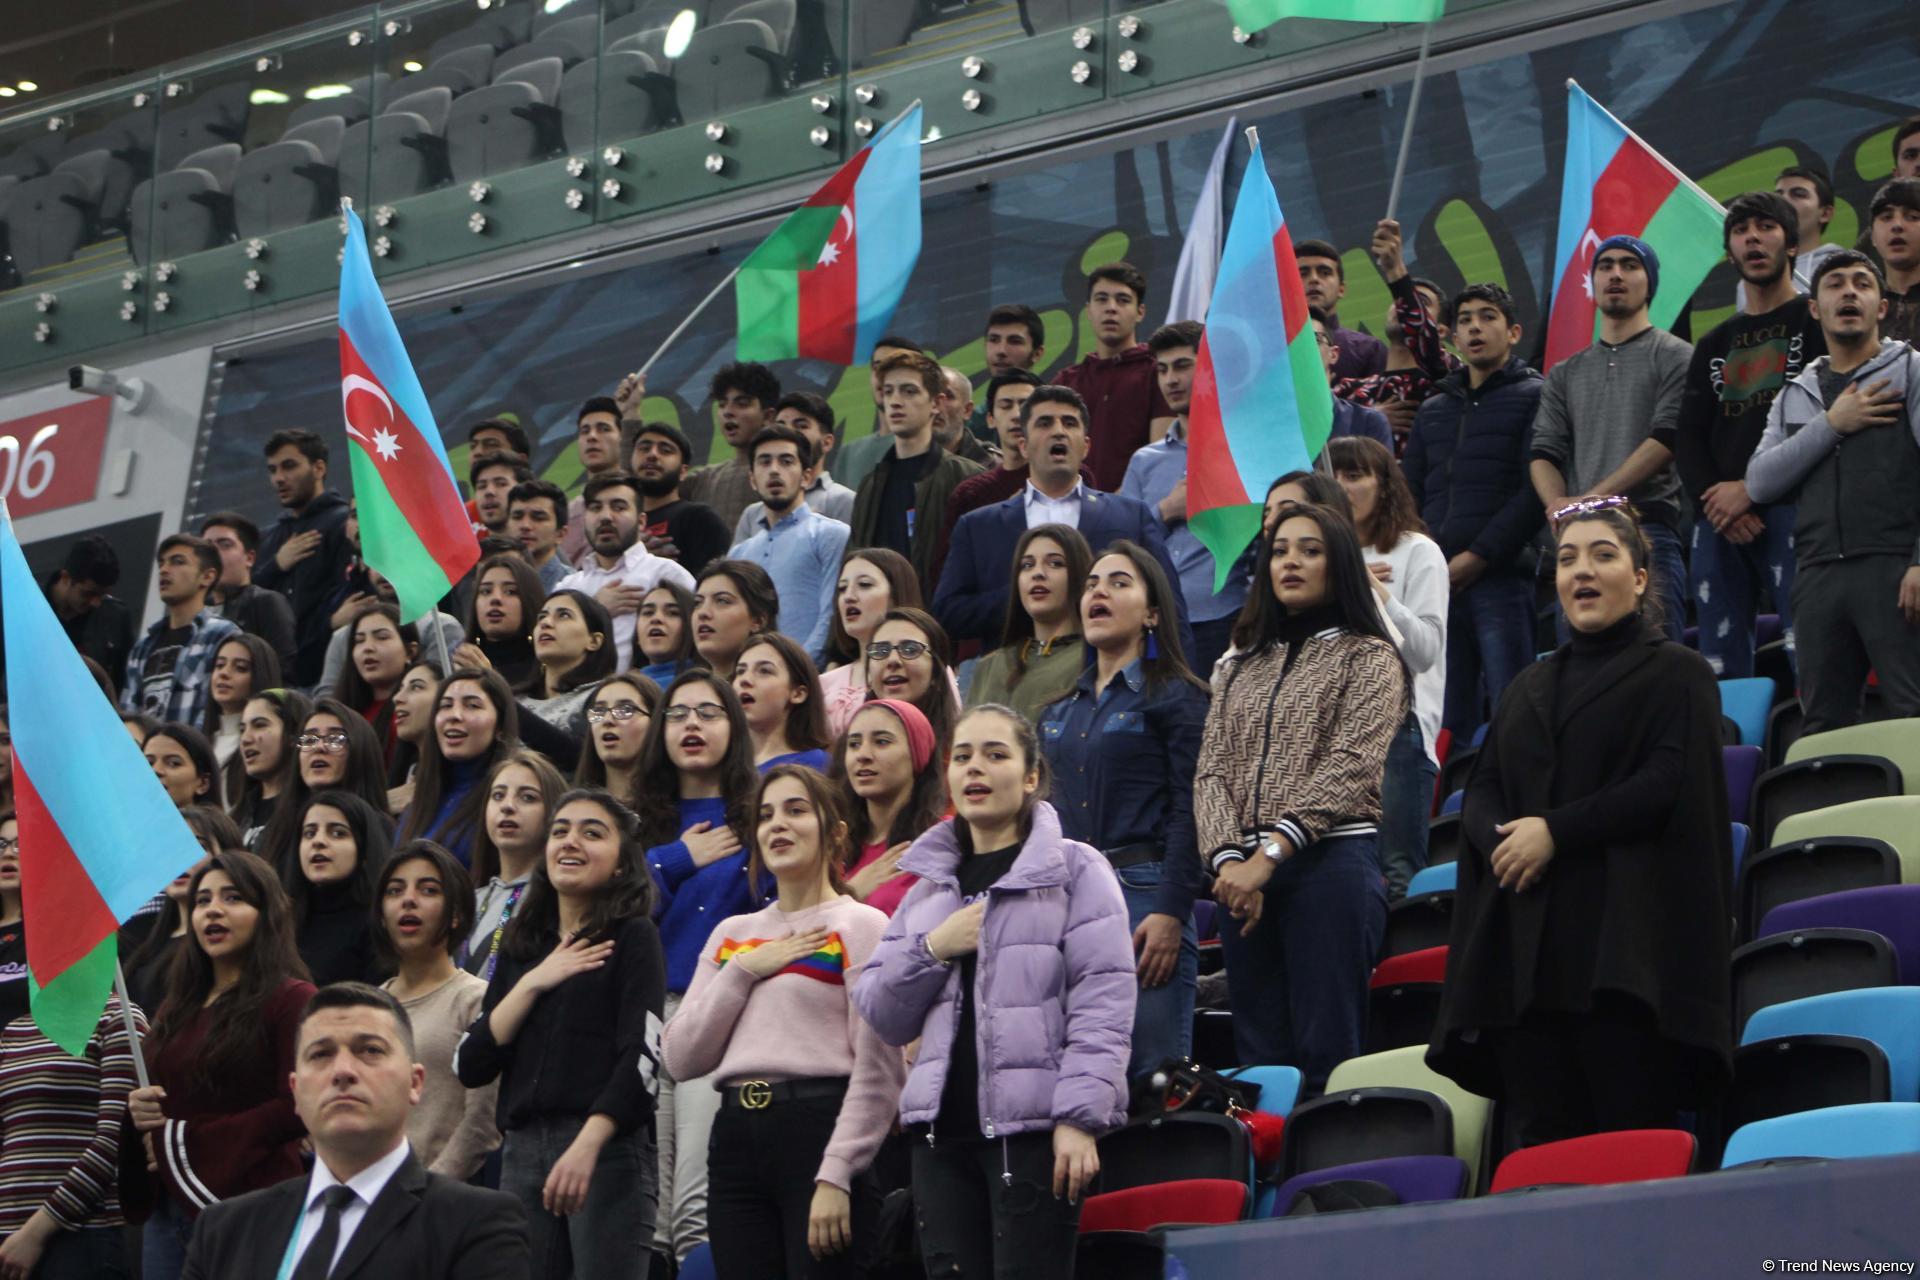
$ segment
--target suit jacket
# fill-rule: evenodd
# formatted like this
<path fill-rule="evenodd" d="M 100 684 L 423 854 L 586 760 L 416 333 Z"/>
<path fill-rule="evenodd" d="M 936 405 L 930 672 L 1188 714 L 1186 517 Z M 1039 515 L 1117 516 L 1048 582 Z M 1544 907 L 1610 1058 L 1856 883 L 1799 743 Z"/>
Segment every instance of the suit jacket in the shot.
<path fill-rule="evenodd" d="M 991 649 L 1000 643 L 1013 573 L 1012 559 L 1015 547 L 1027 527 L 1025 487 L 1013 497 L 965 514 L 954 526 L 948 557 L 933 598 L 932 610 L 954 641 L 976 639 Z M 1113 541 L 1126 538 L 1146 548 L 1159 562 L 1174 589 L 1180 632 L 1187 654 L 1194 652 L 1180 580 L 1167 550 L 1163 528 L 1150 506 L 1135 499 L 1083 487 L 1078 528 L 1096 557 Z"/>
<path fill-rule="evenodd" d="M 331 1280 L 526 1280 L 531 1265 L 525 1216 L 517 1199 L 505 1193 L 478 1188 L 430 1172 L 410 1154 L 364 1215 L 331 1275 Z M 210 1206 L 197 1218 L 182 1280 L 269 1280 L 276 1275 L 304 1208 L 309 1179 L 305 1175 Z"/>

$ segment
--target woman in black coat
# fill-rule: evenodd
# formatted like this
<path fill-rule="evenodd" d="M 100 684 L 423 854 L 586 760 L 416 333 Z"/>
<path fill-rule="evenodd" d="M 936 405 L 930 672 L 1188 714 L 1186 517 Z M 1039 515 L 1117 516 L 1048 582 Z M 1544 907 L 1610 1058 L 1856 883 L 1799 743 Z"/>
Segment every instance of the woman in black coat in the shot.
<path fill-rule="evenodd" d="M 1695 652 L 1663 639 L 1649 582 L 1649 545 L 1624 499 L 1600 497 L 1557 511 L 1557 594 L 1573 629 L 1571 642 L 1521 674 L 1504 694 L 1468 784 L 1445 995 L 1427 1061 L 1471 1091 L 1502 1101 L 1509 1149 L 1601 1131 L 1674 1125 L 1676 1111 L 1708 1102 L 1728 1075 L 1731 1057 L 1729 970 L 1732 860 L 1720 745 L 1720 708 L 1713 671 Z"/>

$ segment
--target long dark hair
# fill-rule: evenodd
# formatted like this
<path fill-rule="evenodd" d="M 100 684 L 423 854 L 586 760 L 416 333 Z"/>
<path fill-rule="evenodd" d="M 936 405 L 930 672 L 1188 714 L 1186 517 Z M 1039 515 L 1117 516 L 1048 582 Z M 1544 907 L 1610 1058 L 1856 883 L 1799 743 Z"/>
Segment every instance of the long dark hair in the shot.
<path fill-rule="evenodd" d="M 1012 684 L 1017 684 L 1027 672 L 1026 647 L 1036 634 L 1033 620 L 1020 587 L 1020 566 L 1032 543 L 1043 536 L 1060 546 L 1067 564 L 1066 603 L 1073 621 L 1071 631 L 1079 632 L 1079 601 L 1095 556 L 1085 539 L 1076 529 L 1061 524 L 1044 524 L 1028 528 L 1017 541 L 1008 565 L 1012 587 L 1009 594 L 1002 627 L 1001 644 L 1007 651 L 1012 667 Z"/>
<path fill-rule="evenodd" d="M 442 681 L 434 699 L 434 720 L 440 703 L 454 683 L 469 682 L 477 684 L 494 707 L 496 718 L 494 737 L 486 753 L 473 762 L 480 777 L 489 776 L 497 762 L 518 747 L 518 713 L 513 694 L 504 677 L 492 669 L 457 668 Z M 405 843 L 425 837 L 432 828 L 452 781 L 453 765 L 443 756 L 436 727 L 432 727 L 423 738 L 413 798 L 405 813 L 398 840 Z M 484 830 L 485 787 L 475 786 L 434 838 L 449 847 L 472 839 L 475 832 Z"/>
<path fill-rule="evenodd" d="M 544 670 L 530 687 L 536 692 L 544 692 L 549 696 L 557 696 L 596 682 L 613 673 L 617 666 L 617 649 L 612 618 L 606 608 L 590 594 L 570 587 L 547 594 L 536 613 L 541 612 L 557 597 L 567 597 L 580 611 L 588 635 L 598 634 L 601 638 L 599 646 L 585 651 L 575 665 L 562 675 L 549 691 L 545 685 Z"/>
<path fill-rule="evenodd" d="M 680 687 L 703 684 L 726 710 L 731 740 L 719 766 L 720 792 L 726 804 L 726 822 L 744 846 L 752 838 L 753 812 L 752 804 L 758 777 L 753 758 L 751 735 L 740 703 L 728 680 L 698 667 L 677 677 L 664 693 L 643 745 L 636 774 L 640 832 L 644 847 L 651 848 L 669 843 L 680 835 L 680 776 L 666 748 L 667 710 Z"/>
<path fill-rule="evenodd" d="M 1407 533 L 1426 533 L 1426 528 L 1402 471 L 1387 448 L 1376 440 L 1364 437 L 1339 437 L 1328 442 L 1328 461 L 1336 473 L 1357 472 L 1371 475 L 1376 482 L 1376 495 L 1372 523 L 1372 549 L 1381 554 L 1389 554 Z"/>
<path fill-rule="evenodd" d="M 297 766 L 298 752 L 295 740 L 312 708 L 311 702 L 304 694 L 284 688 L 269 688 L 255 693 L 249 701 L 259 700 L 266 704 L 282 727 L 282 754 L 274 773 L 278 783 L 280 796 L 285 797 L 297 784 Z M 229 767 L 237 763 L 240 767 L 238 788 L 229 788 L 229 812 L 243 832 L 257 825 L 254 819 L 264 799 L 264 783 L 246 774 L 242 755 L 237 750 Z"/>
<path fill-rule="evenodd" d="M 386 812 L 385 764 L 379 740 L 365 718 L 334 697 L 317 698 L 302 723 L 301 732 L 315 716 L 325 714 L 339 721 L 348 740 L 344 772 L 340 783 L 328 789 L 342 790 L 360 797 L 378 812 Z M 314 792 L 296 767 L 290 786 L 284 789 L 271 819 L 257 842 L 256 849 L 291 884 L 300 873 L 297 864 L 297 849 L 301 818 L 306 802 Z"/>
<path fill-rule="evenodd" d="M 242 832 L 232 818 L 217 808 L 204 805 L 191 805 L 179 811 L 200 846 L 209 856 L 227 849 L 244 849 Z M 174 943 L 173 929 L 189 927 L 188 906 L 165 895 L 165 904 L 158 913 L 160 917 L 147 931 L 139 946 L 125 958 L 125 969 L 131 972 L 149 965 Z M 0 821 L 4 821 L 8 814 L 0 814 Z"/>
<path fill-rule="evenodd" d="M 1036 806 L 1050 796 L 1052 775 L 1050 761 L 1040 749 L 1037 733 L 1032 723 L 1023 713 L 1005 704 L 985 703 L 968 708 L 959 718 L 960 722 L 986 714 L 996 714 L 1008 720 L 1014 727 L 1014 738 L 1024 756 L 1027 770 L 1038 772 L 1038 782 L 1034 791 L 1024 797 L 1017 816 L 1018 837 L 1023 846 L 1031 834 L 1033 813 Z M 954 829 L 962 850 L 968 854 L 975 852 L 970 824 L 957 813 L 954 819 Z"/>
<path fill-rule="evenodd" d="M 392 623 L 408 656 L 402 668 L 401 679 L 420 653 L 419 634 L 415 624 L 401 622 L 398 607 L 391 603 L 377 601 L 361 605 L 348 625 L 347 659 L 338 676 L 334 696 L 364 718 L 377 699 L 374 691 L 361 674 L 352 656 L 360 626 L 368 617 L 379 616 Z M 374 726 L 377 739 L 382 743 L 384 768 L 384 746 L 392 711 L 390 697 Z"/>
<path fill-rule="evenodd" d="M 441 884 L 444 905 L 441 936 L 434 940 L 452 955 L 473 930 L 476 896 L 473 879 L 449 850 L 434 842 L 420 839 L 395 849 L 378 870 L 370 913 L 371 938 L 376 958 L 386 969 L 397 970 L 401 959 L 386 925 L 383 908 L 386 884 L 406 862 L 419 859 L 430 863 Z"/>
<path fill-rule="evenodd" d="M 206 783 L 205 792 L 198 792 L 190 803 L 223 804 L 220 769 L 212 746 L 206 735 L 191 725 L 177 720 L 161 724 L 143 743 L 143 749 L 157 737 L 165 737 L 179 744 L 191 761 L 197 777 Z"/>
<path fill-rule="evenodd" d="M 418 743 L 401 738 L 396 735 L 393 757 L 388 766 L 387 779 L 389 787 L 397 787 L 405 782 L 417 764 L 420 753 Z M 436 689 L 444 677 L 444 672 L 438 660 L 424 656 L 416 656 L 402 672 L 400 684 L 395 691 L 396 698 L 410 675 L 417 669 L 423 669 L 430 675 L 430 682 Z M 426 733 L 432 733 L 430 713 Z"/>
<path fill-rule="evenodd" d="M 938 749 L 925 768 L 918 770 L 913 777 L 907 802 L 896 817 L 892 828 L 884 834 L 870 831 L 866 801 L 853 791 L 847 768 L 848 733 L 843 733 L 836 742 L 832 759 L 830 776 L 841 792 L 846 811 L 851 846 L 857 852 L 866 845 L 884 839 L 889 846 L 915 839 L 940 821 L 945 814 L 948 802 L 944 763 Z M 890 707 L 880 706 L 880 710 L 899 721 L 899 715 Z M 864 705 L 856 711 L 856 718 L 868 708 Z M 901 737 L 906 738 L 906 726 L 900 725 Z"/>
<path fill-rule="evenodd" d="M 282 677 L 278 654 L 265 640 L 254 634 L 241 632 L 220 641 L 215 650 L 216 663 L 220 651 L 231 645 L 240 645 L 247 651 L 251 668 L 249 692 L 242 704 L 243 715 L 245 703 L 265 690 L 281 686 Z M 237 749 L 222 768 L 224 794 L 231 796 L 239 795 L 247 779 Z M 223 714 L 211 695 L 209 686 L 206 709 L 201 726 L 202 732 L 210 739 L 218 738 Z"/>
<path fill-rule="evenodd" d="M 758 834 L 760 809 L 767 789 L 776 781 L 790 779 L 798 782 L 813 807 L 819 826 L 820 853 L 829 885 L 835 893 L 845 894 L 849 891 L 843 873 L 854 859 L 855 846 L 850 841 L 850 826 L 840 792 L 826 777 L 810 767 L 789 763 L 775 766 L 760 778 L 753 803 L 755 822 L 753 839 L 748 842 L 748 878 L 756 894 L 766 891 L 767 874 Z"/>
<path fill-rule="evenodd" d="M 807 697 L 800 702 L 789 704 L 785 719 L 785 738 L 791 751 L 826 750 L 833 741 L 827 722 L 818 670 L 811 658 L 799 644 L 782 633 L 763 631 L 750 636 L 741 651 L 741 659 L 753 647 L 764 645 L 774 650 L 785 668 L 790 684 L 807 689 Z"/>
<path fill-rule="evenodd" d="M 1269 486 L 1263 498 L 1263 532 L 1267 531 L 1264 526 L 1264 505 L 1278 488 L 1290 484 L 1298 484 L 1305 494 L 1309 503 L 1327 507 L 1348 521 L 1352 520 L 1351 506 L 1344 490 L 1330 473 L 1318 470 L 1297 470 L 1280 475 Z"/>
<path fill-rule="evenodd" d="M 340 812 L 354 836 L 356 847 L 356 866 L 347 880 L 351 901 L 364 906 L 376 898 L 379 872 L 386 862 L 392 846 L 392 822 L 383 811 L 375 810 L 360 797 L 349 792 L 329 789 L 313 793 L 299 808 L 296 831 L 303 835 L 306 817 L 317 806 L 329 806 Z M 297 843 L 293 873 L 286 883 L 296 928 L 304 924 L 311 909 L 313 886 L 306 876 L 297 854 Z"/>
<path fill-rule="evenodd" d="M 1277 643 L 1289 611 L 1278 599 L 1273 587 L 1271 569 L 1272 550 L 1278 528 L 1288 519 L 1302 517 L 1311 520 L 1319 529 L 1326 557 L 1327 604 L 1335 615 L 1333 621 L 1350 632 L 1392 642 L 1376 603 L 1360 543 L 1351 523 L 1328 507 L 1288 502 L 1280 508 L 1273 528 L 1264 533 L 1258 542 L 1247 600 L 1235 621 L 1232 636 L 1233 644 L 1247 654 L 1265 651 Z"/>
<path fill-rule="evenodd" d="M 673 662 L 675 676 L 700 661 L 694 645 L 692 617 L 695 605 L 693 593 L 677 582 L 661 581 L 647 591 L 642 598 L 640 607 L 645 608 L 646 598 L 662 591 L 668 592 L 680 613 L 681 625 L 679 640 L 670 654 L 660 661 Z M 632 667 L 637 669 L 652 665 L 656 660 L 648 658 L 642 650 L 639 635 L 645 621 L 636 613 L 636 631 L 632 649 Z"/>
<path fill-rule="evenodd" d="M 597 940 L 609 934 L 625 919 L 650 917 L 655 894 L 637 816 L 605 790 L 577 789 L 564 793 L 555 805 L 554 814 L 576 801 L 591 802 L 606 814 L 619 835 L 619 861 L 614 878 L 596 897 L 584 918 L 580 936 Z M 559 896 L 551 884 L 544 855 L 535 866 L 523 899 L 504 932 L 501 944 L 504 953 L 523 962 L 538 959 L 559 944 Z"/>
<path fill-rule="evenodd" d="M 537 572 L 522 554 L 502 553 L 485 558 L 475 571 L 474 590 L 469 597 L 461 619 L 465 635 L 477 645 L 484 636 L 479 623 L 479 584 L 487 573 L 495 569 L 506 569 L 512 577 L 521 609 L 521 639 L 529 638 L 539 606 L 548 594 Z"/>
<path fill-rule="evenodd" d="M 867 547 L 847 550 L 841 560 L 840 574 L 845 575 L 847 564 L 857 559 L 869 562 L 889 584 L 889 608 L 923 608 L 924 599 L 916 570 L 906 557 L 888 548 Z M 860 648 L 845 629 L 837 604 L 838 591 L 836 586 L 827 647 L 827 659 L 843 663 L 857 662 L 862 656 Z"/>
<path fill-rule="evenodd" d="M 636 690 L 639 704 L 647 711 L 649 729 L 658 715 L 663 699 L 662 690 L 654 681 L 632 669 L 612 675 L 604 680 L 589 694 L 587 706 L 600 699 L 604 690 L 615 684 L 624 684 Z M 607 770 L 594 745 L 595 727 L 589 722 L 586 729 L 587 741 L 583 743 L 572 783 L 573 787 L 609 789 Z M 632 797 L 621 797 L 622 802 L 634 807 Z"/>
<path fill-rule="evenodd" d="M 767 570 L 749 560 L 723 559 L 709 563 L 699 575 L 696 584 L 696 594 L 707 581 L 717 577 L 726 577 L 733 583 L 750 618 L 757 620 L 749 634 L 776 629 L 779 615 L 779 601 L 777 588 Z M 730 678 L 732 672 L 722 672 L 723 678 Z"/>
<path fill-rule="evenodd" d="M 541 793 L 544 807 L 542 825 L 550 823 L 557 800 L 567 789 L 566 781 L 551 762 L 543 754 L 524 748 L 517 748 L 499 758 L 488 774 L 480 790 L 489 797 L 498 776 L 508 767 L 519 765 L 528 769 Z M 472 872 L 476 884 L 486 884 L 499 874 L 501 862 L 499 851 L 486 827 L 483 799 L 482 820 L 472 843 Z"/>
<path fill-rule="evenodd" d="M 189 929 L 187 944 L 177 948 L 167 974 L 166 993 L 146 1041 L 148 1057 L 156 1057 L 198 1017 L 214 987 L 214 968 L 191 927 L 192 906 L 207 875 L 217 870 L 227 875 L 242 899 L 257 910 L 258 917 L 238 982 L 209 1007 L 209 1031 L 189 1070 L 194 1081 L 209 1089 L 272 1050 L 263 1010 L 285 982 L 311 978 L 298 952 L 289 899 L 277 875 L 265 861 L 242 850 L 226 850 L 212 856 L 195 874 L 188 891 Z"/>
<path fill-rule="evenodd" d="M 1156 656 L 1150 656 L 1143 650 L 1141 663 L 1147 689 L 1155 690 L 1167 682 L 1185 682 L 1205 691 L 1210 687 L 1189 668 L 1180 636 L 1179 622 L 1181 603 L 1179 595 L 1156 558 L 1141 545 L 1126 539 L 1118 539 L 1107 546 L 1094 560 L 1117 555 L 1127 559 L 1144 589 L 1148 609 L 1159 612 L 1160 622 L 1154 633 Z"/>
<path fill-rule="evenodd" d="M 943 627 L 930 613 L 915 607 L 894 607 L 884 613 L 881 626 L 893 621 L 903 621 L 911 624 L 927 638 L 933 670 L 926 690 L 910 702 L 925 715 L 935 733 L 934 767 L 944 768 L 944 763 L 960 713 L 951 678 L 951 644 Z M 869 681 L 868 701 L 877 698 Z"/>

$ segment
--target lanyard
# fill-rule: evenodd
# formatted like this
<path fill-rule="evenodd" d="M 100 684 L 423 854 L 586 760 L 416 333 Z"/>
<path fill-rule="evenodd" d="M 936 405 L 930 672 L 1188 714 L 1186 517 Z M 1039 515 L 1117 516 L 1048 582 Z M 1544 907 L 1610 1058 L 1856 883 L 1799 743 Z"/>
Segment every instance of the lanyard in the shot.
<path fill-rule="evenodd" d="M 497 966 L 500 943 L 505 929 L 525 888 L 525 884 L 521 883 L 510 888 L 499 920 L 491 936 L 487 958 L 482 975 L 484 980 L 490 981 Z"/>

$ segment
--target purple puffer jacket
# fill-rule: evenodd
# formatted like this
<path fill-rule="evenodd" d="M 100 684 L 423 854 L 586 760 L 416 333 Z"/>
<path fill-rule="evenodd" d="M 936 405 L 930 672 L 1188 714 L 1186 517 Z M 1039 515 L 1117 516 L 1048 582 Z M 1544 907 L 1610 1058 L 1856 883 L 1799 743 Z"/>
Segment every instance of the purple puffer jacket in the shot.
<path fill-rule="evenodd" d="M 1097 1136 L 1124 1123 L 1128 1097 L 1126 1073 L 1137 988 L 1125 902 L 1112 867 L 1094 847 L 1064 838 L 1054 808 L 1042 802 L 1033 811 L 1031 833 L 1009 871 L 989 891 L 976 968 L 975 1010 L 982 1132 L 989 1138 L 1049 1129 L 1063 1121 Z M 899 865 L 919 878 L 891 919 L 883 939 L 852 988 L 852 1002 L 883 1039 L 896 1046 L 922 1040 L 900 1100 L 903 1124 L 931 1123 L 937 1115 L 961 1008 L 961 966 L 939 964 L 926 949 L 926 935 L 962 905 L 956 873 L 963 855 L 951 820 L 920 836 Z"/>

